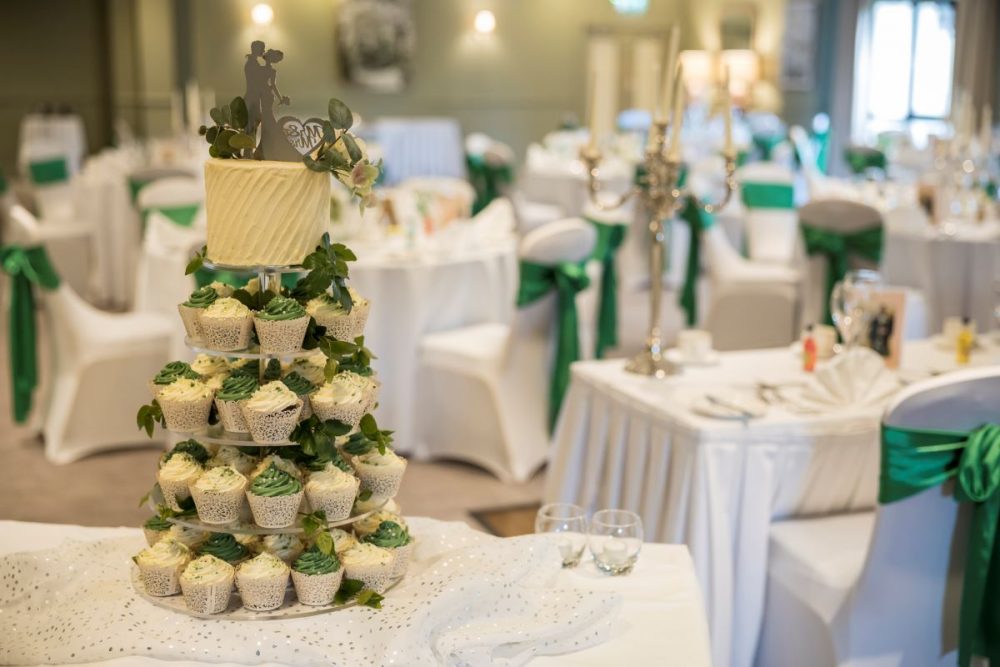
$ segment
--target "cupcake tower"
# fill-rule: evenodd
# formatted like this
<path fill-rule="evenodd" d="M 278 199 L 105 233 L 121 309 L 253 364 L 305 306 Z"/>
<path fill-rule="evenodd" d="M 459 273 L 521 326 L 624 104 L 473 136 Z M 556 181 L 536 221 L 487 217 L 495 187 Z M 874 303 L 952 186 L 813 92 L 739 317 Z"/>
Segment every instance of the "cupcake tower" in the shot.
<path fill-rule="evenodd" d="M 153 402 L 139 411 L 139 426 L 151 430 L 155 422 L 185 438 L 160 458 L 151 503 L 156 512 L 143 526 L 148 546 L 134 557 L 136 586 L 148 599 L 195 615 L 290 614 L 342 608 L 351 598 L 377 604 L 383 592 L 404 575 L 412 555 L 413 541 L 395 500 L 407 463 L 392 451 L 389 432 L 379 430 L 370 414 L 377 401 L 379 384 L 372 374 L 362 340 L 370 304 L 351 288 L 349 300 L 334 298 L 337 284 L 317 295 L 283 288 L 277 272 L 264 272 L 238 289 L 216 282 L 196 290 L 178 308 L 190 347 L 198 353 L 193 362 L 170 361 L 148 382 Z M 325 343 L 326 351 L 302 349 L 310 338 Z"/>

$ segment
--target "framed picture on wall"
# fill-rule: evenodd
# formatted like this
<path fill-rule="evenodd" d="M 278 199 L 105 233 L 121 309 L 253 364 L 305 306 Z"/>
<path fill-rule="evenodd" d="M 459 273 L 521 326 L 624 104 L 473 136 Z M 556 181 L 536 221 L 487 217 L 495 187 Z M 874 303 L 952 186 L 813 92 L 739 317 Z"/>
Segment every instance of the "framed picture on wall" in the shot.
<path fill-rule="evenodd" d="M 815 83 L 816 55 L 816 38 L 818 15 L 818 6 L 816 0 L 789 0 L 785 10 L 785 25 L 781 60 L 780 81 L 782 89 L 792 91 L 804 91 L 811 90 Z"/>
<path fill-rule="evenodd" d="M 411 0 L 343 0 L 338 14 L 336 39 L 339 62 L 343 77 L 350 83 L 377 92 L 398 92 L 405 89 L 410 79 L 416 36 Z"/>

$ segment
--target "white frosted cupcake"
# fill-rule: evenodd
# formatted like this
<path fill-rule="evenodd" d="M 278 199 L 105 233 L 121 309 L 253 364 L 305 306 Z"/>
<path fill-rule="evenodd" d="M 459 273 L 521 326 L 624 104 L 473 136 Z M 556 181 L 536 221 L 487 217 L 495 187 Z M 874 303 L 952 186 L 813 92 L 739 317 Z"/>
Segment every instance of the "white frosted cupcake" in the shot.
<path fill-rule="evenodd" d="M 322 352 L 314 351 L 314 353 L 297 357 L 283 369 L 286 376 L 292 373 L 296 373 L 317 387 L 321 385 L 325 382 L 325 371 L 327 358 Z"/>
<path fill-rule="evenodd" d="M 370 304 L 368 300 L 360 296 L 353 288 L 348 288 L 354 302 L 350 312 L 346 311 L 339 302 L 334 300 L 331 295 L 325 294 L 310 300 L 306 305 L 306 312 L 316 320 L 318 325 L 326 327 L 328 334 L 339 340 L 352 341 L 363 334 L 370 310 Z"/>
<path fill-rule="evenodd" d="M 250 335 L 253 324 L 253 315 L 249 308 L 236 299 L 229 297 L 218 299 L 203 311 L 200 318 L 200 322 L 206 343 L 213 349 L 221 351 L 235 351 L 247 349 L 250 341 Z"/>
<path fill-rule="evenodd" d="M 380 593 L 386 589 L 391 581 L 394 561 L 394 557 L 390 551 L 372 544 L 364 543 L 359 543 L 340 554 L 347 578 L 363 581 L 365 587 Z"/>
<path fill-rule="evenodd" d="M 361 481 L 362 487 L 371 491 L 373 495 L 393 497 L 398 492 L 407 464 L 406 460 L 396 454 L 390 449 L 386 449 L 385 454 L 380 454 L 376 448 L 365 454 L 352 457 L 351 461 Z"/>
<path fill-rule="evenodd" d="M 174 524 L 163 539 L 170 539 L 179 542 L 192 549 L 199 547 L 209 536 L 208 532 L 191 527 L 178 524 Z"/>
<path fill-rule="evenodd" d="M 356 477 L 333 466 L 328 466 L 325 470 L 311 473 L 305 486 L 305 492 L 312 511 L 321 510 L 325 511 L 328 521 L 339 521 L 350 516 L 360 483 Z"/>
<path fill-rule="evenodd" d="M 297 535 L 288 533 L 265 535 L 261 541 L 261 551 L 272 554 L 290 565 L 294 562 L 297 557 L 305 550 L 305 546 Z"/>
<path fill-rule="evenodd" d="M 278 354 L 283 353 L 291 353 L 301 350 L 303 341 L 309 322 L 309 317 L 304 308 L 292 298 L 276 295 L 267 304 L 264 308 L 254 314 L 254 324 L 262 352 Z"/>
<path fill-rule="evenodd" d="M 358 544 L 357 538 L 351 533 L 340 528 L 331 528 L 329 531 L 334 543 L 334 551 L 339 555 Z"/>
<path fill-rule="evenodd" d="M 257 379 L 249 374 L 229 375 L 215 394 L 215 403 L 221 424 L 224 430 L 233 433 L 249 433 L 249 426 L 243 414 L 243 407 L 259 386 Z"/>
<path fill-rule="evenodd" d="M 231 373 L 229 365 L 225 357 L 199 353 L 191 363 L 191 369 L 205 379 L 218 375 L 223 375 L 227 376 Z"/>
<path fill-rule="evenodd" d="M 256 611 L 264 611 L 276 609 L 283 604 L 290 571 L 289 566 L 280 559 L 268 553 L 262 553 L 257 556 L 240 564 L 236 571 L 236 586 L 240 593 L 244 608 Z"/>
<path fill-rule="evenodd" d="M 283 528 L 291 525 L 295 522 L 304 493 L 302 484 L 299 480 L 271 464 L 265 471 L 255 477 L 246 493 L 255 522 L 258 526 L 266 528 Z"/>
<path fill-rule="evenodd" d="M 354 507 L 354 514 L 359 515 L 374 510 L 379 510 L 399 516 L 402 512 L 400 506 L 394 498 L 388 498 L 371 494 L 366 500 L 356 499 Z"/>
<path fill-rule="evenodd" d="M 257 464 L 257 460 L 253 457 L 232 446 L 221 446 L 213 457 L 208 460 L 205 465 L 209 469 L 221 466 L 231 466 L 241 474 L 248 477 L 254 470 Z"/>
<path fill-rule="evenodd" d="M 273 381 L 259 387 L 243 405 L 242 412 L 248 426 L 251 436 L 255 442 L 264 444 L 285 442 L 296 427 L 302 407 L 302 402 L 295 393 L 279 381 Z"/>
<path fill-rule="evenodd" d="M 191 559 L 191 553 L 189 548 L 183 544 L 166 537 L 141 552 L 133 559 L 140 571 L 140 578 L 147 594 L 160 597 L 174 595 L 180 592 L 179 576 L 181 572 Z"/>
<path fill-rule="evenodd" d="M 336 419 L 355 428 L 368 409 L 369 405 L 369 383 L 364 377 L 352 372 L 343 372 L 336 375 L 329 381 L 323 384 L 311 397 L 313 411 L 322 420 Z"/>
<path fill-rule="evenodd" d="M 298 557 L 292 566 L 291 575 L 298 599 L 303 604 L 313 606 L 321 606 L 331 604 L 342 580 L 344 570 L 335 553 L 326 554 L 314 546 Z"/>
<path fill-rule="evenodd" d="M 185 433 L 197 432 L 207 428 L 213 399 L 213 391 L 202 381 L 182 378 L 166 386 L 160 391 L 158 399 L 168 430 Z"/>
<path fill-rule="evenodd" d="M 394 580 L 404 575 L 412 558 L 414 548 L 414 544 L 405 525 L 391 520 L 382 521 L 374 532 L 362 538 L 362 542 L 374 545 L 389 550 L 393 557 L 391 576 Z"/>
<path fill-rule="evenodd" d="M 225 561 L 211 555 L 206 554 L 190 562 L 180 576 L 180 584 L 186 606 L 194 612 L 204 614 L 216 614 L 226 610 L 229 604 L 235 577 L 235 568 Z"/>
<path fill-rule="evenodd" d="M 182 510 L 180 503 L 191 496 L 189 487 L 201 477 L 204 472 L 202 465 L 192 456 L 187 453 L 180 452 L 172 455 L 159 469 L 157 473 L 157 479 L 165 501 L 171 509 L 178 512 Z"/>
<path fill-rule="evenodd" d="M 169 521 L 158 515 L 154 515 L 147 520 L 143 525 L 143 530 L 147 545 L 151 546 L 167 535 L 172 525 Z"/>
<path fill-rule="evenodd" d="M 231 466 L 222 466 L 212 468 L 199 477 L 189 488 L 195 503 L 199 518 L 204 524 L 225 524 L 238 520 L 248 484 L 247 478 Z"/>

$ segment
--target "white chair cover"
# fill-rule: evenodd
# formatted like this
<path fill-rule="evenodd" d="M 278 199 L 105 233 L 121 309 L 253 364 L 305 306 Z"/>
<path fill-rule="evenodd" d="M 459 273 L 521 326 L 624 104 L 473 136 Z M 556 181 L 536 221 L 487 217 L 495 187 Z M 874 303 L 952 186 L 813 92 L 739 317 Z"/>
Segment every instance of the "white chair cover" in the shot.
<path fill-rule="evenodd" d="M 755 261 L 791 265 L 794 261 L 797 237 L 797 220 L 794 207 L 780 208 L 753 205 L 744 199 L 743 204 L 746 210 L 747 249 L 749 257 Z M 752 184 L 780 186 L 786 186 L 794 192 L 794 176 L 791 171 L 778 164 L 769 162 L 747 164 L 736 171 L 736 179 L 742 188 Z"/>

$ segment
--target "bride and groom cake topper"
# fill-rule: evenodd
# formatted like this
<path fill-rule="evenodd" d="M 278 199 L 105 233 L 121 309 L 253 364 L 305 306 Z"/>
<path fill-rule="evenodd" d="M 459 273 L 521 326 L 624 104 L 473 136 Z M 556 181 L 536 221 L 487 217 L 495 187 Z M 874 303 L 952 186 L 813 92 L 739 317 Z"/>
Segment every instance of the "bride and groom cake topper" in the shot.
<path fill-rule="evenodd" d="M 259 143 L 254 153 L 254 158 L 292 162 L 301 161 L 303 155 L 309 154 L 319 146 L 323 137 L 322 120 L 313 117 L 304 122 L 289 114 L 276 119 L 275 105 L 290 105 L 290 98 L 280 94 L 276 84 L 277 72 L 273 66 L 283 60 L 284 54 L 281 50 L 267 49 L 263 41 L 252 41 L 244 68 L 246 84 L 245 100 L 248 112 L 248 121 L 246 132 L 252 136 L 256 136 L 257 127 L 260 127 Z"/>

